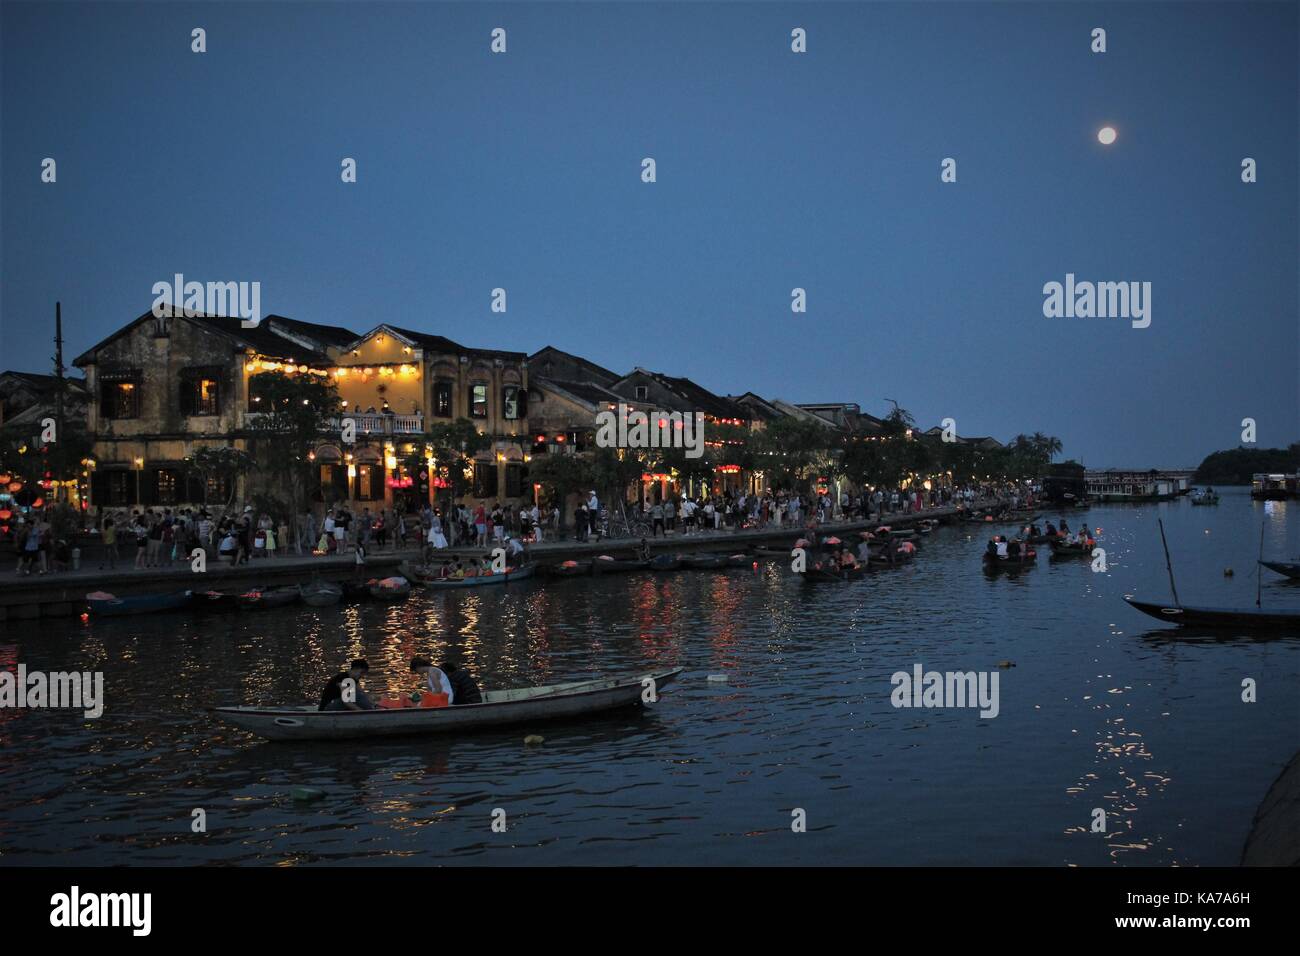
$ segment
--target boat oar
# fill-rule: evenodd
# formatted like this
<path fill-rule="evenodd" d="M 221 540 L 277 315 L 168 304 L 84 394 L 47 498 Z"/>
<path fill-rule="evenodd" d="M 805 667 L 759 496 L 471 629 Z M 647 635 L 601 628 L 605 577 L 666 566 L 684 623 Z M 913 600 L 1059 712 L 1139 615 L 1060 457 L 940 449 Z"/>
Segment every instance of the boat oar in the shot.
<path fill-rule="evenodd" d="M 1164 532 L 1162 519 L 1158 519 L 1161 537 L 1165 555 L 1168 573 L 1175 605 L 1181 609 L 1181 603 L 1178 598 L 1172 568 L 1172 563 L 1170 557 Z"/>
<path fill-rule="evenodd" d="M 1262 576 L 1259 569 L 1259 564 L 1257 563 L 1256 571 L 1257 579 L 1257 600 L 1256 602 L 1257 608 L 1261 607 L 1261 598 Z M 1261 521 L 1261 529 L 1259 553 L 1259 561 L 1262 562 L 1264 538 L 1266 522 Z"/>

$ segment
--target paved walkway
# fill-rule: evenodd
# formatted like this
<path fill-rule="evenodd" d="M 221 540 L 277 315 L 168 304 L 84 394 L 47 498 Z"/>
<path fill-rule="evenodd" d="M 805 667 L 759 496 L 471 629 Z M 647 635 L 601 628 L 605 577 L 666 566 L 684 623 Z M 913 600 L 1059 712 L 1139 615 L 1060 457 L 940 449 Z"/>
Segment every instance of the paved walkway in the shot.
<path fill-rule="evenodd" d="M 102 569 L 94 553 L 78 570 L 46 574 L 16 575 L 11 565 L 0 572 L 0 611 L 22 609 L 22 616 L 48 605 L 60 605 L 56 613 L 68 613 L 89 591 L 104 590 L 121 595 L 195 587 L 197 578 L 188 561 L 178 561 L 170 567 L 135 570 L 130 560 L 119 560 L 116 570 Z M 353 553 L 336 556 L 296 555 L 255 559 L 237 568 L 209 558 L 201 587 L 214 588 L 300 583 L 315 575 L 337 580 L 363 573 L 367 578 L 396 572 L 402 561 L 419 561 L 422 551 L 412 546 L 397 551 L 380 550 L 367 553 L 364 569 L 358 569 Z M 783 526 L 736 531 L 732 529 L 685 534 L 680 532 L 646 540 L 653 552 L 675 552 L 739 550 L 758 544 L 788 545 L 801 533 L 799 529 Z M 548 538 L 542 544 L 527 546 L 528 559 L 548 563 L 607 553 L 629 556 L 640 541 L 633 538 L 582 541 Z M 906 526 L 927 518 L 942 518 L 957 513 L 954 507 L 940 507 L 914 513 L 888 512 L 869 519 L 836 519 L 822 525 L 819 531 L 846 534 L 883 524 Z M 460 547 L 436 551 L 438 557 L 481 557 L 491 549 Z M 119 546 L 120 550 L 134 559 L 134 547 Z"/>

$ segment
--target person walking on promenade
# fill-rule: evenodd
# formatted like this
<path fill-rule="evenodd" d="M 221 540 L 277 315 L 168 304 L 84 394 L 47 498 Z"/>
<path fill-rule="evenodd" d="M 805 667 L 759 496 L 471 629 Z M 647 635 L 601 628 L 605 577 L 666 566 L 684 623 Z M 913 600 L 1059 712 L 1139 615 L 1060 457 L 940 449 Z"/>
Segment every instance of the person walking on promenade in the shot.
<path fill-rule="evenodd" d="M 134 569 L 140 570 L 146 568 L 148 539 L 147 529 L 142 516 L 137 513 L 132 520 L 131 531 L 135 540 L 136 551 Z"/>
<path fill-rule="evenodd" d="M 115 569 L 118 557 L 117 530 L 113 517 L 105 517 L 103 524 L 102 533 L 103 555 L 110 569 Z M 103 570 L 105 566 L 102 562 L 98 569 Z"/>

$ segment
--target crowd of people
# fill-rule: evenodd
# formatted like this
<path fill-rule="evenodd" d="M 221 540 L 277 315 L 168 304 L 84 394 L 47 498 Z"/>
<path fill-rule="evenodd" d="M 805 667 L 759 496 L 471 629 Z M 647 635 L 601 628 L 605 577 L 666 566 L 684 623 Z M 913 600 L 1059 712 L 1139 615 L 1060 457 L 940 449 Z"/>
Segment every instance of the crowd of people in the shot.
<path fill-rule="evenodd" d="M 566 533 L 559 506 L 497 501 L 406 509 L 335 504 L 322 511 L 306 509 L 291 521 L 286 514 L 273 515 L 248 504 L 222 510 L 154 508 L 109 511 L 100 516 L 100 569 L 115 569 L 122 563 L 137 569 L 167 568 L 189 560 L 197 548 L 218 560 L 239 566 L 256 559 L 310 554 L 325 555 L 356 554 L 359 564 L 368 552 L 420 548 L 426 563 L 433 563 L 433 553 L 448 548 L 504 548 L 515 556 L 529 545 Z M 910 514 L 955 503 L 961 508 L 1009 489 L 973 485 L 960 488 L 915 488 L 840 495 L 779 491 L 756 494 L 730 490 L 720 494 L 671 493 L 662 499 L 628 506 L 628 518 L 644 521 L 651 537 L 755 529 L 802 528 L 836 519 L 867 520 L 887 514 Z M 49 521 L 39 517 L 20 526 L 16 538 L 20 575 L 65 570 L 75 565 L 77 553 L 66 536 L 56 535 Z M 594 490 L 580 497 L 572 519 L 572 534 L 579 543 L 599 539 L 608 533 L 609 513 Z M 474 568 L 449 566 L 448 574 L 474 574 Z M 1014 507 L 1019 505 L 1018 492 L 1012 489 Z"/>

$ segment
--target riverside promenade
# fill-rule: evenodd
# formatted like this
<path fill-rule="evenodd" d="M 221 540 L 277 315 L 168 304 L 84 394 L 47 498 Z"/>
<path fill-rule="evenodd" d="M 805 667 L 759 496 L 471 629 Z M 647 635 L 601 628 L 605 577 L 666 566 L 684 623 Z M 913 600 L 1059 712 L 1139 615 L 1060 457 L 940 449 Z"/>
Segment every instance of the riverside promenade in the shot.
<path fill-rule="evenodd" d="M 411 546 L 396 550 L 377 550 L 367 553 L 363 567 L 357 565 L 353 552 L 338 556 L 304 555 L 256 558 L 236 568 L 209 556 L 205 573 L 193 572 L 187 559 L 167 568 L 133 569 L 134 546 L 122 546 L 116 570 L 101 569 L 98 551 L 83 553 L 80 569 L 45 574 L 17 575 L 11 565 L 0 571 L 0 622 L 75 616 L 85 611 L 85 594 L 101 590 L 120 596 L 183 590 L 221 590 L 296 585 L 318 577 L 327 580 L 381 577 L 398 573 L 402 562 L 420 560 L 421 550 Z M 785 527 L 670 534 L 646 540 L 653 552 L 699 552 L 742 551 L 752 546 L 791 544 L 802 530 Z M 638 538 L 576 540 L 547 538 L 543 543 L 526 547 L 528 560 L 544 564 L 604 554 L 629 555 L 639 544 Z M 850 534 L 883 524 L 905 528 L 923 520 L 951 520 L 959 511 L 952 505 L 910 513 L 888 512 L 865 519 L 834 519 L 819 526 L 820 533 Z M 438 558 L 483 557 L 492 548 L 456 547 L 437 551 Z M 973 505 L 978 509 L 996 503 L 984 500 Z"/>

